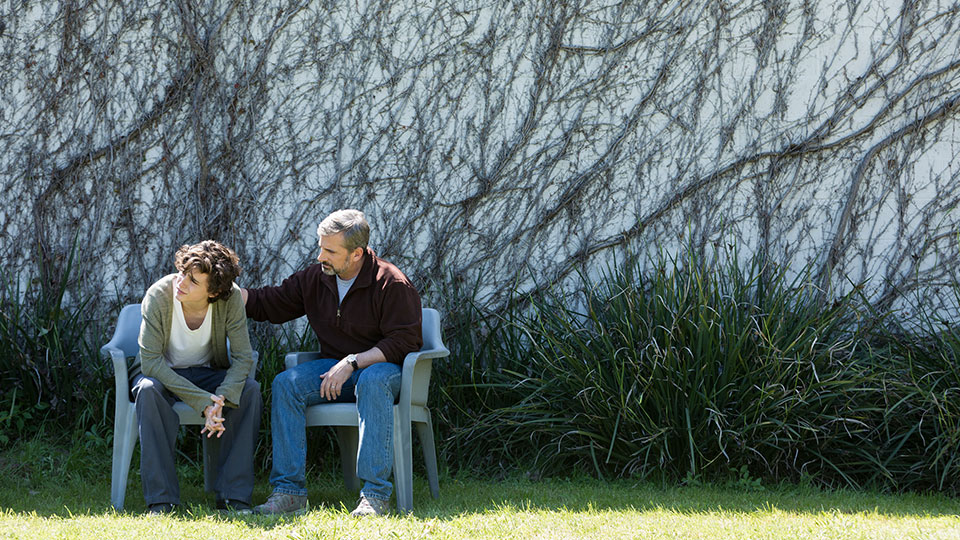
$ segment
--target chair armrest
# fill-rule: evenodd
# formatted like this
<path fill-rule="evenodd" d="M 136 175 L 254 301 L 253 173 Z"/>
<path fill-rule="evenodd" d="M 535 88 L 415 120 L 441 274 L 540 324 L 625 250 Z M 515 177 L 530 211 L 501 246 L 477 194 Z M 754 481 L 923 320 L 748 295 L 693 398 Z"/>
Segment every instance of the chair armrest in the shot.
<path fill-rule="evenodd" d="M 128 367 L 125 355 L 121 349 L 113 345 L 114 339 L 111 342 L 105 345 L 100 349 L 101 355 L 105 358 L 109 358 L 112 362 L 115 380 L 116 397 L 118 406 L 121 402 L 121 396 L 126 396 L 124 401 L 129 402 L 129 380 Z"/>
<path fill-rule="evenodd" d="M 426 349 L 409 353 L 404 360 L 404 365 L 409 360 L 416 361 L 420 359 L 432 359 L 450 356 L 450 351 L 444 347 L 442 348 Z M 415 357 L 417 358 L 410 358 Z"/>
<path fill-rule="evenodd" d="M 401 388 L 398 404 L 408 407 L 412 404 L 426 406 L 433 359 L 449 356 L 450 352 L 445 348 L 427 349 L 408 353 L 404 359 L 402 370 Z"/>
<path fill-rule="evenodd" d="M 285 369 L 290 369 L 302 363 L 322 358 L 324 356 L 319 352 L 292 352 L 285 355 Z"/>

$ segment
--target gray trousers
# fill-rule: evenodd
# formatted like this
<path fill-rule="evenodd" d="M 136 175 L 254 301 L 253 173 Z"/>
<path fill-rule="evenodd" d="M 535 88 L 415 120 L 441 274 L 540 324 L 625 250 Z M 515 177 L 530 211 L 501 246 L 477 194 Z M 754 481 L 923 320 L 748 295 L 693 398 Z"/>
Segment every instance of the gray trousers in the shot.
<path fill-rule="evenodd" d="M 141 451 L 140 471 L 146 506 L 161 503 L 180 504 L 179 486 L 175 466 L 175 445 L 180 424 L 178 414 L 171 408 L 177 399 L 158 380 L 141 375 L 135 377 L 132 384 L 132 392 L 135 402 Z M 251 503 L 254 480 L 253 459 L 262 411 L 262 399 L 258 382 L 251 378 L 246 381 L 238 408 L 223 407 L 225 431 L 221 437 L 215 488 L 218 499 L 228 499 Z M 213 394 L 225 376 L 226 370 L 197 367 L 174 370 L 198 387 Z"/>

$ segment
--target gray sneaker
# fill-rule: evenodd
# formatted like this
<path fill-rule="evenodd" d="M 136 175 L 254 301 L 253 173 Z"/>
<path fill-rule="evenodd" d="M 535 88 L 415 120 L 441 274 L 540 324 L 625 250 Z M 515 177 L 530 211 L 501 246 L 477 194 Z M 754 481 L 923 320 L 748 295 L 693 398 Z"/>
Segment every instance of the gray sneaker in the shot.
<path fill-rule="evenodd" d="M 382 516 L 390 513 L 389 501 L 361 496 L 359 503 L 355 510 L 352 511 L 350 515 L 354 517 L 373 516 Z"/>
<path fill-rule="evenodd" d="M 287 493 L 273 492 L 264 504 L 257 506 L 253 509 L 254 513 L 259 514 L 286 514 L 288 513 L 301 514 L 307 511 L 308 507 L 308 501 L 307 496 L 292 495 Z"/>

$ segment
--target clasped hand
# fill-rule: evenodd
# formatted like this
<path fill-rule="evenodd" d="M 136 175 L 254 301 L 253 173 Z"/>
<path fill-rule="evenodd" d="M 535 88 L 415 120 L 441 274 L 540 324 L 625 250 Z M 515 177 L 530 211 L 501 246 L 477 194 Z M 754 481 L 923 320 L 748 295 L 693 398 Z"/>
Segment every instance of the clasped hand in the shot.
<path fill-rule="evenodd" d="M 217 395 L 211 395 L 210 398 L 214 403 L 204 408 L 205 424 L 200 434 L 206 433 L 208 438 L 212 437 L 215 433 L 219 439 L 225 430 L 223 424 L 222 409 L 224 405 L 224 397 Z"/>

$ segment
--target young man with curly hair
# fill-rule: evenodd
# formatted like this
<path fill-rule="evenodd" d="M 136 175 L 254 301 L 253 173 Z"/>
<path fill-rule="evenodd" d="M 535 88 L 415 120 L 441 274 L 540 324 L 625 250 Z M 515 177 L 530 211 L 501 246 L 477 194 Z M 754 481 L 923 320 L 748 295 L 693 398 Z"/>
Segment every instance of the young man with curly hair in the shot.
<path fill-rule="evenodd" d="M 208 240 L 179 248 L 175 258 L 176 273 L 165 276 L 149 287 L 141 303 L 142 321 L 139 336 L 140 352 L 132 370 L 132 392 L 135 402 L 141 446 L 141 477 L 145 501 L 151 513 L 171 512 L 179 505 L 179 488 L 175 467 L 175 446 L 180 419 L 172 407 L 175 401 L 183 401 L 206 420 L 201 434 L 220 438 L 221 449 L 217 469 L 217 508 L 249 513 L 254 481 L 253 460 L 262 407 L 259 385 L 251 376 L 253 357 L 247 329 L 244 304 L 234 280 L 241 271 L 236 253 L 218 242 Z"/>

